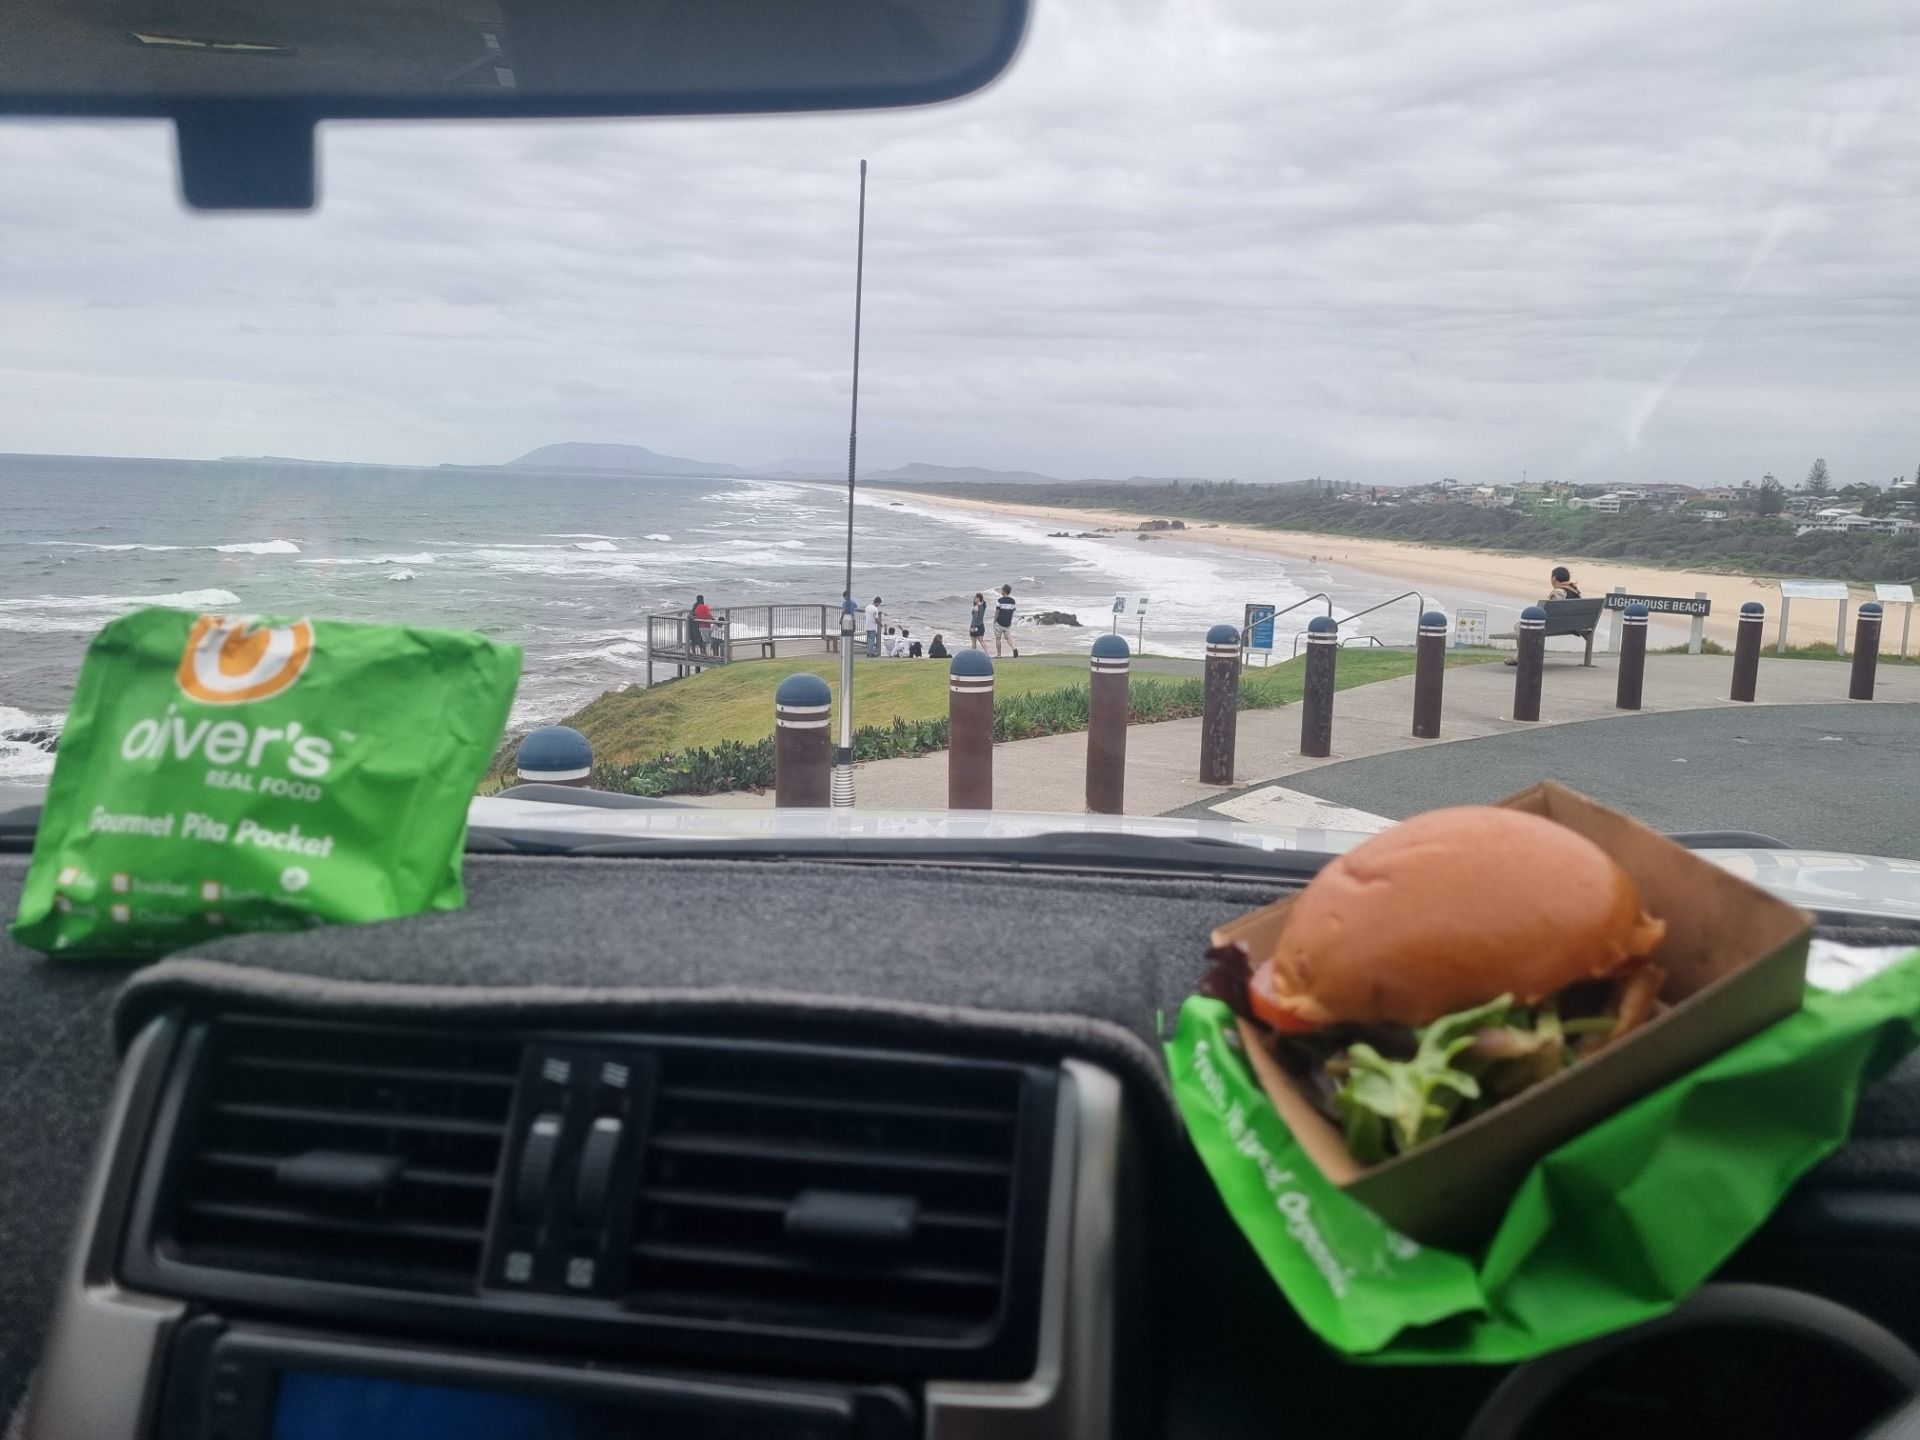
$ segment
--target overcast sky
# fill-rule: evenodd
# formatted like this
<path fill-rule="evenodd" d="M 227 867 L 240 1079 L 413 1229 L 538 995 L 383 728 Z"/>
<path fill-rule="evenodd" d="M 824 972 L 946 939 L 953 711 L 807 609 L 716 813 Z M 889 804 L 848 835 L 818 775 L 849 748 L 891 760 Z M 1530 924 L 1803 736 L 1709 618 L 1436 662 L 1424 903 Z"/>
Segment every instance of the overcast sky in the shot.
<path fill-rule="evenodd" d="M 156 125 L 0 125 L 0 450 L 195 456 L 262 452 L 355 460 L 492 463 L 554 440 L 619 441 L 747 466 L 794 456 L 844 462 L 857 159 L 871 159 L 861 456 L 875 467 L 920 460 L 1086 475 L 1175 474 L 1397 483 L 1438 477 L 1732 483 L 1772 470 L 1791 482 L 1823 455 L 1837 482 L 1886 479 L 1920 464 L 1920 6 L 1909 0 L 1741 0 L 1360 4 L 1347 0 L 1039 0 L 1026 48 L 1004 81 L 975 98 L 926 111 L 777 119 L 451 126 L 334 126 L 323 133 L 321 209 L 303 217 L 192 216 L 178 205 L 168 131 Z"/>

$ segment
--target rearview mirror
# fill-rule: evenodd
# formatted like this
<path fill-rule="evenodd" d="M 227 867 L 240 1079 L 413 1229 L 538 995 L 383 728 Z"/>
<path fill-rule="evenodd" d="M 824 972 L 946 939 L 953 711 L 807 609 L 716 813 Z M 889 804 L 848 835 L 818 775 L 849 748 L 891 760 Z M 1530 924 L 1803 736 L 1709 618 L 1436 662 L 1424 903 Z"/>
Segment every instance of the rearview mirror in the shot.
<path fill-rule="evenodd" d="M 1009 65 L 1025 28 L 1029 0 L 299 0 L 8 0 L 0 10 L 0 114 L 171 117 L 178 127 L 183 187 L 190 204 L 203 208 L 304 208 L 314 203 L 312 127 L 323 119 L 688 115 L 889 107 L 950 99 L 984 86 Z"/>

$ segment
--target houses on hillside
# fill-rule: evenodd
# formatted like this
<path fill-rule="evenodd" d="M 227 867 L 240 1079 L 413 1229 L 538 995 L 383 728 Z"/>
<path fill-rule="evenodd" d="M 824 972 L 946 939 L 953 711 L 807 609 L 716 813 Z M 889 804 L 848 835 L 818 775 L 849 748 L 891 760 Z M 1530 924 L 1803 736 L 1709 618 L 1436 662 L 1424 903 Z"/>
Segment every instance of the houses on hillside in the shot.
<path fill-rule="evenodd" d="M 1375 505 L 1466 505 L 1482 508 L 1512 508 L 1524 511 L 1584 510 L 1601 515 L 1618 515 L 1631 511 L 1671 512 L 1676 519 L 1706 524 L 1724 524 L 1754 515 L 1757 486 L 1696 486 L 1667 482 L 1627 486 L 1534 480 L 1510 485 L 1473 483 L 1448 476 L 1425 486 L 1390 491 L 1350 492 L 1340 498 Z M 1797 534 L 1818 533 L 1906 534 L 1920 529 L 1920 483 L 1898 479 L 1888 490 L 1870 493 L 1868 487 L 1852 486 L 1843 492 L 1814 495 L 1802 490 L 1778 491 L 1780 518 L 1793 523 Z M 1869 515 L 1868 509 L 1889 512 Z"/>

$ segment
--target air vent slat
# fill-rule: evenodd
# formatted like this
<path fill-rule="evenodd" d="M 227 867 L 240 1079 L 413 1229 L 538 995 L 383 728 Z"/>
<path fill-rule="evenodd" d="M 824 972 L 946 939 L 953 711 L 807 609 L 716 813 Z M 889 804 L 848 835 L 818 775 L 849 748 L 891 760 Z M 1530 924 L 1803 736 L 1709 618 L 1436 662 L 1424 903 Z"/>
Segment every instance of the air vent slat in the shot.
<path fill-rule="evenodd" d="M 831 1052 L 692 1048 L 664 1051 L 634 1228 L 628 1305 L 653 1311 L 727 1317 L 848 1334 L 975 1342 L 999 1323 L 1008 1292 L 1027 1082 L 1018 1067 Z M 789 1218 L 801 1213 L 808 1192 L 828 1192 L 910 1216 L 902 1231 L 871 1242 L 825 1243 Z"/>
<path fill-rule="evenodd" d="M 496 1179 L 492 1172 L 466 1172 L 415 1166 L 403 1166 L 398 1175 L 398 1183 L 416 1185 L 461 1188 L 491 1193 Z M 195 1152 L 195 1160 L 204 1164 L 272 1173 L 285 1155 L 252 1153 L 207 1149 Z"/>
<path fill-rule="evenodd" d="M 849 1267 L 824 1259 L 810 1260 L 801 1253 L 769 1252 L 690 1245 L 653 1243 L 634 1246 L 634 1254 L 643 1261 L 716 1266 L 742 1269 L 780 1271 L 793 1274 L 841 1277 Z M 927 1266 L 889 1266 L 883 1272 L 888 1281 L 898 1284 L 922 1284 L 997 1289 L 1002 1280 L 997 1272 L 947 1269 Z"/>
<path fill-rule="evenodd" d="M 398 1111 L 357 1112 L 353 1110 L 237 1102 L 218 1102 L 211 1108 L 216 1116 L 292 1124 L 304 1124 L 380 1130 L 393 1130 L 497 1140 L 504 1135 L 504 1125 Z"/>
<path fill-rule="evenodd" d="M 500 1156 L 520 1065 L 520 1044 L 479 1036 L 278 1020 L 220 1021 L 210 1029 L 197 1086 L 186 1116 L 186 1147 L 177 1154 L 174 1196 L 155 1241 L 169 1257 L 202 1266 L 282 1277 L 353 1282 L 400 1290 L 473 1293 L 477 1288 Z M 366 1187 L 314 1185 L 315 1160 L 379 1178 Z"/>
<path fill-rule="evenodd" d="M 395 1065 L 356 1065 L 350 1062 L 299 1060 L 276 1056 L 236 1056 L 229 1062 L 236 1070 L 353 1078 L 401 1082 L 446 1083 L 511 1091 L 515 1080 L 514 1076 L 451 1068 L 433 1069 Z"/>
<path fill-rule="evenodd" d="M 815 1112 L 833 1112 L 907 1118 L 925 1122 L 954 1121 L 1008 1126 L 1014 1117 L 1002 1110 L 905 1102 L 895 1103 L 865 1099 L 838 1099 L 788 1094 L 757 1094 L 751 1091 L 699 1086 L 677 1086 L 663 1091 L 663 1098 L 672 1101 L 738 1106 L 749 1111 L 785 1108 Z"/>
<path fill-rule="evenodd" d="M 378 1236 L 479 1245 L 484 1239 L 484 1227 L 458 1227 L 375 1219 L 359 1219 L 301 1210 L 196 1200 L 184 1207 L 192 1213 L 209 1219 L 304 1229 L 327 1230 L 338 1234 Z"/>
<path fill-rule="evenodd" d="M 655 1150 L 825 1166 L 858 1166 L 899 1170 L 1002 1177 L 1010 1174 L 1010 1163 L 930 1153 L 907 1154 L 837 1145 L 763 1140 L 748 1136 L 714 1136 L 679 1134 L 657 1134 L 653 1141 Z"/>
<path fill-rule="evenodd" d="M 695 1190 L 666 1187 L 651 1187 L 643 1192 L 641 1198 L 645 1204 L 784 1216 L 790 1201 L 772 1197 L 711 1190 Z M 928 1227 L 1002 1232 L 1006 1227 L 1006 1217 L 996 1214 L 976 1214 L 923 1210 L 918 1213 L 917 1224 Z"/>

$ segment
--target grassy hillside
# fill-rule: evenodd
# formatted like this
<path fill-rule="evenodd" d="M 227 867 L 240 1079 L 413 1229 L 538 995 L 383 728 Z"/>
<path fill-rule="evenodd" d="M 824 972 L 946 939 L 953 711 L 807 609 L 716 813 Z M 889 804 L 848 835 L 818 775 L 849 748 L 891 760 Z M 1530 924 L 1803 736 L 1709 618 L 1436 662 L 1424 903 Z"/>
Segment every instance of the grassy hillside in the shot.
<path fill-rule="evenodd" d="M 596 767 L 633 767 L 656 759 L 769 740 L 773 730 L 773 695 L 782 679 L 801 670 L 823 676 L 837 693 L 837 660 L 821 657 L 804 660 L 748 663 L 710 670 L 669 684 L 610 692 L 564 719 L 592 742 Z M 1003 739 L 1084 728 L 1087 675 L 1083 663 L 1054 663 L 1005 661 L 996 672 L 996 707 L 1001 713 Z M 944 721 L 949 709 L 946 664 L 856 659 L 856 723 L 863 732 L 890 727 L 917 727 Z M 1198 705 L 1198 679 L 1136 672 L 1133 687 L 1136 722 L 1180 716 Z M 1303 690 L 1303 658 L 1263 668 L 1247 668 L 1242 675 L 1242 707 L 1263 708 L 1297 702 Z M 1373 649 L 1341 651 L 1336 684 L 1343 689 L 1409 674 L 1414 666 L 1412 652 Z M 510 782 L 515 740 L 501 749 L 486 789 Z M 1485 663 L 1492 652 L 1451 652 L 1448 665 Z M 1030 696 L 1034 703 L 1007 707 Z M 908 750 L 927 748 L 916 740 Z"/>
<path fill-rule="evenodd" d="M 561 722 L 581 731 L 592 742 L 596 762 L 629 763 L 725 740 L 754 741 L 773 734 L 773 695 L 781 681 L 793 673 L 810 672 L 827 680 L 838 698 L 839 661 L 833 656 L 717 667 L 669 684 L 607 693 Z M 856 658 L 855 699 L 857 724 L 872 726 L 946 715 L 948 702 L 947 664 Z M 1006 661 L 997 668 L 995 690 L 999 697 L 1068 688 L 1085 674 L 1059 666 Z"/>

